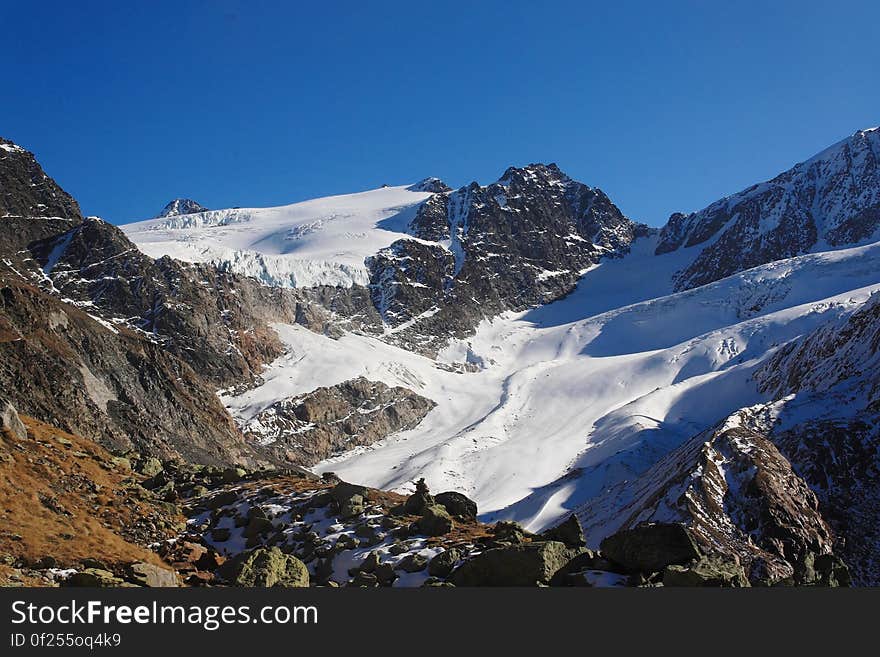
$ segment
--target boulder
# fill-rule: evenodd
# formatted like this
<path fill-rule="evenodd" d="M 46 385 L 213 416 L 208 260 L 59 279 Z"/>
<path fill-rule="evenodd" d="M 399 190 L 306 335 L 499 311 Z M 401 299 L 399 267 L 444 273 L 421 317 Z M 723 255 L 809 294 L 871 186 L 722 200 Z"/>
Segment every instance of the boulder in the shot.
<path fill-rule="evenodd" d="M 205 502 L 205 505 L 210 509 L 216 509 L 233 504 L 238 501 L 239 495 L 236 491 L 232 490 L 222 491 L 214 495 Z"/>
<path fill-rule="evenodd" d="M 581 578 L 575 576 L 586 571 L 602 571 L 609 572 L 620 571 L 621 569 L 610 561 L 599 554 L 591 550 L 584 549 L 581 553 L 576 556 L 557 572 L 550 581 L 551 586 L 563 586 L 580 585 L 572 583 L 577 581 Z"/>
<path fill-rule="evenodd" d="M 484 552 L 458 566 L 449 576 L 449 580 L 457 586 L 532 586 L 548 584 L 554 575 L 570 561 L 576 553 L 559 541 L 542 541 L 491 549 Z"/>
<path fill-rule="evenodd" d="M 27 438 L 27 431 L 18 414 L 15 408 L 9 401 L 4 398 L 0 398 L 0 430 L 4 430 L 8 431 L 19 440 L 23 440 Z"/>
<path fill-rule="evenodd" d="M 174 571 L 147 563 L 143 562 L 137 562 L 129 565 L 127 569 L 127 576 L 129 581 L 139 585 L 154 588 L 163 588 L 178 587 L 177 575 Z"/>
<path fill-rule="evenodd" d="M 542 532 L 541 536 L 546 540 L 554 540 L 559 541 L 570 547 L 582 547 L 586 546 L 586 540 L 580 523 L 576 516 L 572 514 L 562 523 L 552 528 Z"/>
<path fill-rule="evenodd" d="M 432 577 L 444 578 L 448 577 L 462 557 L 461 552 L 456 548 L 449 548 L 432 558 L 428 564 L 428 572 Z"/>
<path fill-rule="evenodd" d="M 309 587 L 309 572 L 305 564 L 294 556 L 284 553 L 276 547 L 269 548 L 259 548 L 241 555 L 232 561 L 227 563 L 224 574 L 225 578 L 233 585 L 244 587 Z"/>
<path fill-rule="evenodd" d="M 368 489 L 363 486 L 347 483 L 349 482 L 340 481 L 331 489 L 327 492 L 340 508 L 355 495 L 359 496 L 363 499 L 368 499 Z"/>
<path fill-rule="evenodd" d="M 649 573 L 658 572 L 672 564 L 686 564 L 694 560 L 698 560 L 702 555 L 697 545 L 684 525 L 679 523 L 649 523 L 630 529 L 622 530 L 604 539 L 600 546 L 602 554 L 629 572 L 642 572 Z"/>
<path fill-rule="evenodd" d="M 440 536 L 448 533 L 454 528 L 454 523 L 451 517 L 444 507 L 437 505 L 430 505 L 423 510 L 422 516 L 417 522 L 418 527 L 421 532 L 429 536 Z"/>
<path fill-rule="evenodd" d="M 380 586 L 391 586 L 398 576 L 394 569 L 393 565 L 389 563 L 379 564 L 374 570 L 373 573 L 375 575 Z"/>
<path fill-rule="evenodd" d="M 703 557 L 684 565 L 675 564 L 667 566 L 663 572 L 663 585 L 667 587 L 746 587 L 750 586 L 748 578 L 738 560 L 715 557 Z"/>
<path fill-rule="evenodd" d="M 139 471 L 142 474 L 147 477 L 154 477 L 163 471 L 163 466 L 160 460 L 154 457 L 149 457 L 140 464 Z"/>
<path fill-rule="evenodd" d="M 518 523 L 514 521 L 499 521 L 490 529 L 494 537 L 490 540 L 494 543 L 497 542 L 512 543 L 517 544 L 524 543 L 526 539 L 539 538 L 528 532 Z"/>
<path fill-rule="evenodd" d="M 478 512 L 477 503 L 461 493 L 450 491 L 438 494 L 434 498 L 435 503 L 440 505 L 446 508 L 447 512 L 453 516 L 458 516 L 471 519 L 476 519 Z"/>
<path fill-rule="evenodd" d="M 423 555 L 416 553 L 411 553 L 401 559 L 397 565 L 398 568 L 409 573 L 419 572 L 425 569 L 428 564 L 428 559 Z"/>
<path fill-rule="evenodd" d="M 359 515 L 363 513 L 365 509 L 364 498 L 360 495 L 354 495 L 346 501 L 340 508 L 340 516 L 343 518 L 351 518 Z"/>
<path fill-rule="evenodd" d="M 371 588 L 376 587 L 380 584 L 378 578 L 374 573 L 357 572 L 348 585 L 352 587 Z"/>

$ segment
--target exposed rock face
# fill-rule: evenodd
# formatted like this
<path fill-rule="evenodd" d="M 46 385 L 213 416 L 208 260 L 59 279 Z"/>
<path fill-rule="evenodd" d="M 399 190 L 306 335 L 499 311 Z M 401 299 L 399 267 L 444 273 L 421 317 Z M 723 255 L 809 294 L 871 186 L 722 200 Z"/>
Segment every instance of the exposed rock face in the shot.
<path fill-rule="evenodd" d="M 451 191 L 451 188 L 438 178 L 434 177 L 428 177 L 413 185 L 408 188 L 412 191 L 438 193 Z"/>
<path fill-rule="evenodd" d="M 822 240 L 834 247 L 857 243 L 870 237 L 880 229 L 880 129 L 861 131 L 774 178 L 716 202 L 701 211 L 686 215 L 674 213 L 661 231 L 657 254 L 665 253 L 681 248 L 707 244 L 692 263 L 676 276 L 676 289 L 681 290 L 696 287 L 761 264 L 805 253 Z"/>
<path fill-rule="evenodd" d="M 758 432 L 733 424 L 695 436 L 661 460 L 636 480 L 616 485 L 578 514 L 586 527 L 591 528 L 591 517 L 602 509 L 616 508 L 619 527 L 635 532 L 644 531 L 640 523 L 682 523 L 699 553 L 682 556 L 665 564 L 640 564 L 640 570 L 658 570 L 671 563 L 682 564 L 703 554 L 737 560 L 742 564 L 751 583 L 770 584 L 791 578 L 803 584 L 808 576 L 805 565 L 814 555 L 831 553 L 835 547 L 832 531 L 820 513 L 817 497 L 772 442 Z M 629 559 L 628 552 L 615 544 L 630 535 L 625 532 L 602 542 L 602 549 L 612 560 Z M 671 543 L 658 540 L 665 551 Z"/>
<path fill-rule="evenodd" d="M 861 585 L 876 585 L 880 580 L 880 530 L 874 520 L 880 510 L 880 473 L 877 466 L 877 455 L 880 451 L 880 295 L 875 294 L 860 308 L 783 347 L 755 376 L 761 389 L 773 398 L 788 400 L 776 404 L 784 411 L 788 404 L 809 412 L 803 421 L 772 429 L 771 438 L 818 497 L 822 513 L 840 540 L 836 551 L 851 568 L 853 580 Z"/>
<path fill-rule="evenodd" d="M 510 167 L 499 181 L 482 188 L 477 182 L 455 191 L 437 193 L 421 205 L 409 229 L 418 240 L 399 240 L 369 260 L 373 300 L 384 321 L 395 329 L 390 339 L 414 349 L 431 353 L 453 336 L 462 337 L 470 333 L 480 320 L 507 310 L 519 310 L 560 298 L 572 290 L 582 271 L 603 257 L 625 254 L 635 236 L 648 230 L 628 220 L 601 190 L 590 188 L 569 178 L 554 165 L 535 164 L 519 169 Z"/>
<path fill-rule="evenodd" d="M 331 325 L 338 299 L 350 302 L 342 310 L 349 311 L 352 304 L 358 305 L 356 290 L 317 289 L 304 292 L 263 286 L 251 279 L 221 272 L 211 266 L 185 264 L 167 257 L 154 260 L 138 251 L 121 230 L 96 218 L 89 218 L 64 233 L 23 245 L 43 269 L 39 274 L 50 279 L 53 286 L 62 296 L 115 324 L 126 324 L 185 360 L 200 374 L 216 385 L 224 386 L 246 382 L 257 377 L 260 365 L 280 355 L 283 348 L 268 325 L 272 322 L 299 323 L 319 332 L 333 333 L 339 330 Z M 359 305 L 369 307 L 368 298 L 364 294 Z"/>
<path fill-rule="evenodd" d="M 880 293 L 876 293 L 855 312 L 823 326 L 800 340 L 793 341 L 780 349 L 756 375 L 761 390 L 777 399 L 792 393 L 834 394 L 858 394 L 864 397 L 865 409 L 880 410 Z"/>
<path fill-rule="evenodd" d="M 276 402 L 247 423 L 244 428 L 245 434 L 265 446 L 284 460 L 304 465 L 311 465 L 334 454 L 376 442 L 395 432 L 414 428 L 435 405 L 433 401 L 420 396 L 405 388 L 392 387 L 360 377 L 331 387 L 319 388 L 305 395 Z"/>
<path fill-rule="evenodd" d="M 9 431 L 12 435 L 20 440 L 27 439 L 27 431 L 18 414 L 15 408 L 7 399 L 0 397 L 0 431 Z"/>
<path fill-rule="evenodd" d="M 880 452 L 880 419 L 875 415 L 867 415 L 849 421 L 837 420 L 806 423 L 773 435 L 773 440 L 787 456 L 795 469 L 817 495 L 821 512 L 838 539 L 834 551 L 849 567 L 853 581 L 860 585 L 877 585 L 880 579 L 880 531 L 876 519 L 880 513 L 880 471 L 877 466 L 877 456 Z"/>
<path fill-rule="evenodd" d="M 176 216 L 208 211 L 209 210 L 192 199 L 182 198 L 177 198 L 169 202 L 157 216 L 157 218 Z"/>
<path fill-rule="evenodd" d="M 81 220 L 82 216 L 78 205 L 72 197 L 61 189 L 53 179 L 46 175 L 32 154 L 16 144 L 0 137 L 0 219 L 10 216 L 27 217 L 56 217 L 73 220 Z"/>
<path fill-rule="evenodd" d="M 0 381 L 18 408 L 26 413 L 120 451 L 136 450 L 168 458 L 178 455 L 191 460 L 208 463 L 249 462 L 257 459 L 210 387 L 186 363 L 153 342 L 125 328 L 111 330 L 82 311 L 32 287 L 10 283 L 0 289 L 0 332 L 5 337 L 0 343 Z"/>
<path fill-rule="evenodd" d="M 572 514 L 569 518 L 558 525 L 549 529 L 542 533 L 543 537 L 548 540 L 554 540 L 559 541 L 570 547 L 584 547 L 586 544 L 584 533 L 579 521 L 576 515 Z"/>
<path fill-rule="evenodd" d="M 96 218 L 81 219 L 77 205 L 44 174 L 31 154 L 4 141 L 0 161 L 6 217 L 0 218 L 0 382 L 11 403 L 24 412 L 119 450 L 134 449 L 167 459 L 176 456 L 199 462 L 217 464 L 268 462 L 276 456 L 258 454 L 246 441 L 214 394 L 216 387 L 247 385 L 256 380 L 262 364 L 282 354 L 282 346 L 269 322 L 299 323 L 332 336 L 353 323 L 337 318 L 337 311 L 361 325 L 380 322 L 366 291 L 323 288 L 302 291 L 274 289 L 205 265 L 188 265 L 166 258 L 154 260 L 139 252 L 118 228 Z"/>

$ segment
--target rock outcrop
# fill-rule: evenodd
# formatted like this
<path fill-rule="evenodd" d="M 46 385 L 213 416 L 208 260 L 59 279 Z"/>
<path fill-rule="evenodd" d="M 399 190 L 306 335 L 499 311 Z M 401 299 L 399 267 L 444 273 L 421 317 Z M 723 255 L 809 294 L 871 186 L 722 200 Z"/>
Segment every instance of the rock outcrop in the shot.
<path fill-rule="evenodd" d="M 706 555 L 741 563 L 752 584 L 772 584 L 788 580 L 808 584 L 807 562 L 816 555 L 831 554 L 835 548 L 833 533 L 820 512 L 817 497 L 774 444 L 757 431 L 738 424 L 738 418 L 718 428 L 692 438 L 633 481 L 616 485 L 577 513 L 581 521 L 592 531 L 592 519 L 612 509 L 619 531 L 601 542 L 602 553 L 631 570 L 657 572 L 672 564 L 682 565 Z"/>
<path fill-rule="evenodd" d="M 420 396 L 403 387 L 393 387 L 361 377 L 329 387 L 322 387 L 304 395 L 276 402 L 249 421 L 243 428 L 245 434 L 282 460 L 303 465 L 311 465 L 332 455 L 358 447 L 369 445 L 396 432 L 414 428 L 435 405 L 433 401 Z"/>

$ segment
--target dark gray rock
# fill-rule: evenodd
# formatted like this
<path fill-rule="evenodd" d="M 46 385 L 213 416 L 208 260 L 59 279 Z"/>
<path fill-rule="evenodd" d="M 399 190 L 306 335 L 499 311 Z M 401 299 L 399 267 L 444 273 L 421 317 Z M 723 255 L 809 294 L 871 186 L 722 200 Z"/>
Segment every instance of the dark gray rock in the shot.
<path fill-rule="evenodd" d="M 437 404 L 403 387 L 390 387 L 382 383 L 360 377 L 329 387 L 322 387 L 306 394 L 276 402 L 257 415 L 243 427 L 244 433 L 253 440 L 272 441 L 268 450 L 282 460 L 303 465 L 311 465 L 332 455 L 379 441 L 396 432 L 414 428 Z"/>
<path fill-rule="evenodd" d="M 428 566 L 428 559 L 424 556 L 417 553 L 411 553 L 404 557 L 397 565 L 398 568 L 406 572 L 411 573 L 422 571 Z"/>
<path fill-rule="evenodd" d="M 586 546 L 586 542 L 582 527 L 576 516 L 572 514 L 564 521 L 558 525 L 541 533 L 541 536 L 547 540 L 556 540 L 562 542 L 569 547 L 582 547 Z"/>
<path fill-rule="evenodd" d="M 627 571 L 651 573 L 663 570 L 667 566 L 673 564 L 684 564 L 701 557 L 701 553 L 696 543 L 685 526 L 679 523 L 651 523 L 620 531 L 602 540 L 600 548 L 603 555 Z"/>
<path fill-rule="evenodd" d="M 454 521 L 445 508 L 439 505 L 431 505 L 424 509 L 420 518 L 417 522 L 418 530 L 428 536 L 441 536 L 450 532 L 454 527 Z"/>
<path fill-rule="evenodd" d="M 465 561 L 451 573 L 449 580 L 457 586 L 532 586 L 548 584 L 557 571 L 564 567 L 577 553 L 561 543 L 553 541 L 527 543 L 508 547 L 491 549 Z"/>
<path fill-rule="evenodd" d="M 448 548 L 431 559 L 428 565 L 428 571 L 431 576 L 439 578 L 444 578 L 448 577 L 462 557 L 461 551 L 454 547 Z"/>
<path fill-rule="evenodd" d="M 737 560 L 714 557 L 704 557 L 683 565 L 670 565 L 665 568 L 663 574 L 663 584 L 667 587 L 673 586 L 686 587 L 749 587 L 750 583 L 742 567 Z"/>
<path fill-rule="evenodd" d="M 452 491 L 440 493 L 434 497 L 435 502 L 444 507 L 452 515 L 472 519 L 476 519 L 478 512 L 477 503 L 461 493 Z"/>

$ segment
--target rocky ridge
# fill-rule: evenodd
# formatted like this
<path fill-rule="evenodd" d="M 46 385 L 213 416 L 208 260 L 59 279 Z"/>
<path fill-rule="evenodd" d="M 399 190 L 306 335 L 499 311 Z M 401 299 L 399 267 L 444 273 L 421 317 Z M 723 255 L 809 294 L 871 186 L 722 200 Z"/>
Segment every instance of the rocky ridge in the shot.
<path fill-rule="evenodd" d="M 683 290 L 699 286 L 768 262 L 803 254 L 820 245 L 833 248 L 865 242 L 880 229 L 880 128 L 860 131 L 772 179 L 720 200 L 697 212 L 673 214 L 661 231 L 656 253 L 660 254 L 688 247 L 702 247 L 693 262 L 676 275 L 676 290 Z"/>
<path fill-rule="evenodd" d="M 438 191 L 420 206 L 408 229 L 416 239 L 400 239 L 368 260 L 371 296 L 382 319 L 391 329 L 384 338 L 418 352 L 434 353 L 453 337 L 467 337 L 481 320 L 508 310 L 522 310 L 563 297 L 573 289 L 582 272 L 603 257 L 618 257 L 627 252 L 634 237 L 648 233 L 648 227 L 628 220 L 603 192 L 570 179 L 555 165 L 535 164 L 520 168 L 510 167 L 497 182 L 484 187 L 474 183 L 457 190 Z"/>

